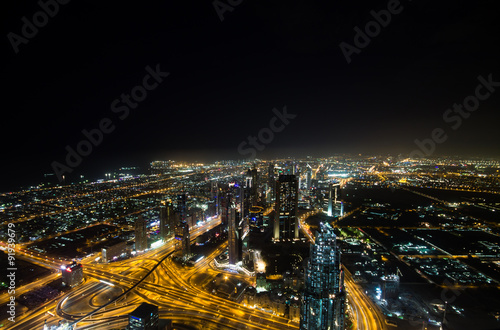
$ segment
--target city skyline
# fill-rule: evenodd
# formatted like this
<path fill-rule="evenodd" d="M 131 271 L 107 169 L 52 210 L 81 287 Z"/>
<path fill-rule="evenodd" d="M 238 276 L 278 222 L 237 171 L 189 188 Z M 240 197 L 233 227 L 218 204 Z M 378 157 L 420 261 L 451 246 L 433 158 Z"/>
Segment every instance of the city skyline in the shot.
<path fill-rule="evenodd" d="M 366 156 L 320 158 L 229 161 L 202 164 L 152 160 L 148 173 L 108 173 L 103 179 L 63 185 L 45 185 L 0 195 L 0 231 L 10 239 L 1 242 L 3 264 L 17 267 L 7 276 L 16 276 L 16 281 L 1 281 L 0 302 L 14 301 L 0 308 L 9 310 L 18 320 L 7 329 L 27 329 L 43 325 L 45 330 L 65 330 L 75 325 L 99 329 L 112 329 L 158 321 L 159 328 L 173 324 L 218 329 L 241 327 L 279 329 L 315 328 L 361 329 L 438 329 L 468 330 L 473 323 L 478 329 L 491 329 L 499 320 L 500 248 L 498 219 L 495 215 L 500 201 L 500 161 L 451 158 L 438 160 Z M 150 303 L 151 317 L 139 311 L 142 303 Z M 275 239 L 275 229 L 283 227 L 279 238 Z"/>

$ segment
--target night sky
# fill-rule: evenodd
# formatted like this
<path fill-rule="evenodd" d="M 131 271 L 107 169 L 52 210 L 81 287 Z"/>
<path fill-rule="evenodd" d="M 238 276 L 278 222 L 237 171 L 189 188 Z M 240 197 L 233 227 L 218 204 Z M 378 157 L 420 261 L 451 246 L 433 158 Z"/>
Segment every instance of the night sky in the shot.
<path fill-rule="evenodd" d="M 2 171 L 0 175 L 0 192 L 22 184 L 37 183 L 44 173 L 52 173 L 52 161 L 65 162 L 66 146 L 74 147 L 85 138 L 81 131 L 97 128 L 102 118 L 110 118 L 114 127 L 71 174 L 100 174 L 122 165 L 144 165 L 154 159 L 198 160 L 243 159 L 237 148 L 250 135 L 256 136 L 274 117 L 273 108 L 296 115 L 256 156 L 263 158 L 278 156 L 329 156 L 335 153 L 368 154 L 407 154 L 416 149 L 415 140 L 429 138 L 433 129 L 442 128 L 448 136 L 447 141 L 437 144 L 432 156 L 445 155 L 499 156 L 500 86 L 455 130 L 442 118 L 445 111 L 474 93 L 480 75 L 500 82 L 500 10 L 497 1 L 402 1 L 390 22 L 347 62 L 339 45 L 342 41 L 354 46 L 355 27 L 362 29 L 374 19 L 370 11 L 386 10 L 390 1 L 258 1 L 244 0 L 224 13 L 222 22 L 211 1 L 92 2 L 74 1 L 59 5 L 59 11 L 15 52 L 9 37 L 10 32 L 22 37 L 23 15 L 30 23 L 41 8 L 36 1 L 2 1 L 3 65 L 3 107 L 1 124 L 2 152 Z M 154 70 L 158 64 L 161 71 L 170 73 L 122 120 L 111 109 L 112 102 L 143 83 L 147 65 Z M 229 0 L 220 0 L 221 7 L 228 4 Z"/>

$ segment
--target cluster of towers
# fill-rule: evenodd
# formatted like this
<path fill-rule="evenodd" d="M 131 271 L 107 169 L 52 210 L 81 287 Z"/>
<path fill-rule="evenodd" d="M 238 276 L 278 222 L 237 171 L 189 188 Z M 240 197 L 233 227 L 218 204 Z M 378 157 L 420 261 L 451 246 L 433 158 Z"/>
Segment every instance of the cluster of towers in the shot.
<path fill-rule="evenodd" d="M 310 245 L 310 253 L 305 272 L 305 289 L 302 297 L 300 329 L 324 329 L 339 330 L 344 329 L 345 307 L 345 299 L 344 278 L 340 260 L 340 250 L 337 245 L 336 238 L 331 225 L 322 223 L 315 238 L 315 243 Z M 281 174 L 276 178 L 274 174 L 274 169 L 271 164 L 269 168 L 269 181 L 274 181 L 273 187 L 275 199 L 274 204 L 275 215 L 273 227 L 273 237 L 275 241 L 285 242 L 299 239 L 298 203 L 300 190 L 300 183 L 294 167 L 291 174 Z M 328 216 L 343 215 L 343 204 L 338 199 L 338 190 L 339 184 L 329 183 L 328 190 Z M 306 179 L 305 187 L 307 195 L 312 187 L 312 167 L 307 166 L 305 175 Z M 338 211 L 340 205 L 340 215 Z"/>
<path fill-rule="evenodd" d="M 221 199 L 221 222 L 223 226 L 227 227 L 228 233 L 228 254 L 229 264 L 234 265 L 240 263 L 250 270 L 253 270 L 253 263 L 252 252 L 250 246 L 250 222 L 253 221 L 251 216 L 253 208 L 260 203 L 260 195 L 258 191 L 258 183 L 257 168 L 248 169 L 244 180 L 235 183 L 231 190 L 230 188 Z"/>
<path fill-rule="evenodd" d="M 174 206 L 171 200 L 162 200 L 160 204 L 160 238 L 164 241 L 174 238 L 178 241 L 176 245 L 182 250 L 182 256 L 186 257 L 190 255 L 190 241 L 189 226 L 186 220 L 187 211 L 185 194 L 181 194 L 177 196 L 177 207 Z M 143 251 L 148 248 L 147 237 L 147 231 L 146 222 L 141 214 L 139 215 L 135 222 L 135 247 L 137 251 Z"/>
<path fill-rule="evenodd" d="M 253 271 L 253 252 L 250 240 L 252 230 L 261 231 L 267 228 L 269 234 L 275 242 L 285 243 L 300 239 L 299 226 L 298 207 L 301 194 L 309 195 L 314 185 L 312 168 L 308 165 L 305 170 L 305 183 L 306 193 L 302 190 L 304 186 L 296 165 L 291 169 L 277 171 L 274 165 L 270 163 L 267 173 L 267 180 L 263 180 L 255 167 L 247 170 L 241 179 L 229 184 L 223 184 L 213 181 L 209 187 L 211 199 L 208 204 L 212 214 L 220 217 L 223 230 L 227 230 L 228 240 L 228 261 L 230 265 L 239 265 Z M 302 298 L 300 329 L 326 329 L 339 330 L 344 328 L 345 299 L 344 280 L 340 262 L 340 254 L 332 228 L 327 224 L 321 224 L 314 243 L 310 248 L 310 253 L 305 272 L 305 289 Z M 191 255 L 189 227 L 187 217 L 186 194 L 179 194 L 174 203 L 170 200 L 160 201 L 160 236 L 165 241 L 174 238 L 184 259 Z M 338 205 L 343 214 L 343 205 L 338 200 L 338 184 L 328 183 L 328 216 L 338 215 Z M 146 224 L 140 215 L 136 222 L 136 250 L 147 249 Z M 275 210 L 271 223 L 263 223 L 263 210 L 271 205 Z"/>

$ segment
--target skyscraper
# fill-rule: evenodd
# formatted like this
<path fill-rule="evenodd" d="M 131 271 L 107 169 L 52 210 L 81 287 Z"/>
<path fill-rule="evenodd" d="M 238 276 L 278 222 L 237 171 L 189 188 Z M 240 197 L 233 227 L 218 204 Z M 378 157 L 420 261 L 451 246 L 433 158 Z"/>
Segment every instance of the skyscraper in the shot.
<path fill-rule="evenodd" d="M 253 169 L 249 170 L 250 178 L 251 176 L 250 193 L 250 201 L 251 205 L 248 207 L 252 206 L 257 205 L 258 201 L 258 188 L 259 184 L 258 173 L 257 168 L 254 167 Z"/>
<path fill-rule="evenodd" d="M 176 226 L 175 231 L 175 239 L 179 241 L 181 246 L 180 246 L 183 258 L 187 258 L 190 254 L 190 248 L 191 242 L 190 238 L 189 225 L 185 222 L 181 222 Z M 178 248 L 178 244 L 176 242 L 176 249 Z"/>
<path fill-rule="evenodd" d="M 248 219 L 245 219 L 240 222 L 238 229 L 239 235 L 238 243 L 239 245 L 238 251 L 239 255 L 239 261 L 242 261 L 243 263 L 248 269 L 253 270 L 253 254 L 252 250 L 250 246 L 250 234 L 248 224 Z"/>
<path fill-rule="evenodd" d="M 330 181 L 329 185 L 329 189 L 328 206 L 328 211 L 327 215 L 330 217 L 333 217 L 333 203 L 332 188 L 332 184 Z"/>
<path fill-rule="evenodd" d="M 276 186 L 275 180 L 275 176 L 274 171 L 275 173 L 274 164 L 270 163 L 268 169 L 268 186 L 270 191 L 269 194 L 271 198 L 274 198 L 275 192 L 275 184 Z"/>
<path fill-rule="evenodd" d="M 178 221 L 176 221 L 176 216 L 171 200 L 161 201 L 160 208 L 160 235 L 164 242 L 165 241 L 170 238 L 175 234 L 175 227 Z"/>
<path fill-rule="evenodd" d="M 298 206 L 298 182 L 295 175 L 280 175 L 276 183 L 275 219 L 274 222 L 274 233 L 273 237 L 275 240 L 292 239 L 299 239 L 298 220 L 297 216 Z"/>
<path fill-rule="evenodd" d="M 227 229 L 229 219 L 228 218 L 228 211 L 230 207 L 230 196 L 227 192 L 226 194 L 221 196 L 220 206 L 221 224 L 225 231 L 226 227 Z"/>
<path fill-rule="evenodd" d="M 306 188 L 308 192 L 311 188 L 312 184 L 312 168 L 308 165 L 307 164 L 306 181 Z"/>
<path fill-rule="evenodd" d="M 135 222 L 135 247 L 136 251 L 143 251 L 147 249 L 147 238 L 146 223 L 142 215 L 139 215 L 136 221 Z"/>
<path fill-rule="evenodd" d="M 320 226 L 320 232 L 316 233 L 315 243 L 310 246 L 310 255 L 305 274 L 305 291 L 302 298 L 301 316 L 300 325 L 301 330 L 344 330 L 345 297 L 343 273 L 341 269 L 340 258 L 340 251 L 336 244 L 336 237 L 330 225 L 321 223 Z"/>
<path fill-rule="evenodd" d="M 239 252 L 239 234 L 237 222 L 238 222 L 238 214 L 235 208 L 227 208 L 228 228 L 228 246 L 229 264 L 235 265 L 239 261 L 240 257 Z"/>
<path fill-rule="evenodd" d="M 179 194 L 177 197 L 177 211 L 179 214 L 180 218 L 180 222 L 182 222 L 186 221 L 187 213 L 186 198 L 186 194 Z"/>

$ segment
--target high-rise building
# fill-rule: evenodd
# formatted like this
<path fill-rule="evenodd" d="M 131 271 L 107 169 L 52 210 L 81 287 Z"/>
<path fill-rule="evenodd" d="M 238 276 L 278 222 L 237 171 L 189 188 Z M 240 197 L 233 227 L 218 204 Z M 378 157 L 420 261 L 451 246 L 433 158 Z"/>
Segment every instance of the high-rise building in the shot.
<path fill-rule="evenodd" d="M 338 192 L 337 187 L 338 186 L 335 186 L 334 201 L 335 204 L 337 204 L 338 193 L 336 192 Z"/>
<path fill-rule="evenodd" d="M 175 233 L 175 227 L 178 221 L 176 215 L 178 215 L 174 212 L 174 208 L 171 201 L 167 200 L 168 201 L 161 201 L 160 208 L 160 237 L 165 241 L 173 237 Z"/>
<path fill-rule="evenodd" d="M 159 320 L 158 306 L 146 303 L 142 303 L 142 304 L 129 314 L 129 324 L 127 329 L 132 330 L 158 330 L 159 328 L 158 324 Z"/>
<path fill-rule="evenodd" d="M 340 250 L 336 243 L 336 237 L 330 225 L 320 223 L 320 231 L 316 234 L 315 243 L 310 246 L 310 255 L 307 265 L 305 275 L 305 289 L 302 299 L 300 330 L 344 330 L 345 298 L 344 279 L 340 261 Z"/>
<path fill-rule="evenodd" d="M 211 199 L 214 200 L 215 200 L 217 196 L 218 186 L 217 181 L 212 181 L 210 185 L 210 191 Z"/>
<path fill-rule="evenodd" d="M 190 237 L 189 226 L 186 222 L 182 222 L 176 226 L 175 233 L 175 239 L 179 241 L 181 246 L 180 247 L 182 251 L 182 258 L 186 258 L 191 255 L 189 254 L 191 253 L 190 248 L 191 242 Z M 178 244 L 175 245 L 178 246 Z"/>
<path fill-rule="evenodd" d="M 136 251 L 142 251 L 146 250 L 148 246 L 147 243 L 147 236 L 146 223 L 142 215 L 139 215 L 136 221 L 135 222 L 135 247 Z"/>
<path fill-rule="evenodd" d="M 275 240 L 294 239 L 299 239 L 298 220 L 297 214 L 298 210 L 298 182 L 295 175 L 280 175 L 276 183 L 275 217 L 274 224 L 274 233 L 273 237 Z"/>
<path fill-rule="evenodd" d="M 253 169 L 249 169 L 247 173 L 247 180 L 246 178 L 247 186 L 248 190 L 249 188 L 250 205 L 247 206 L 250 207 L 258 204 L 258 188 L 259 184 L 258 179 L 258 173 L 257 168 L 254 167 Z"/>
<path fill-rule="evenodd" d="M 253 271 L 253 251 L 250 245 L 250 233 L 249 228 L 247 225 L 247 221 L 241 221 L 238 229 L 239 233 L 239 241 L 238 239 L 239 247 L 239 261 L 242 261 L 246 268 Z"/>
<path fill-rule="evenodd" d="M 179 213 L 180 221 L 181 222 L 187 221 L 186 220 L 187 217 L 186 194 L 179 194 L 177 197 L 177 212 Z"/>
<path fill-rule="evenodd" d="M 220 201 L 221 207 L 220 206 L 221 224 L 224 229 L 226 229 L 227 228 L 229 223 L 227 222 L 229 221 L 228 216 L 228 211 L 230 208 L 230 196 L 227 192 L 227 194 L 225 194 L 220 197 Z"/>
<path fill-rule="evenodd" d="M 274 198 L 275 194 L 275 185 L 276 187 L 275 178 L 275 171 L 274 164 L 270 163 L 268 169 L 268 185 L 270 192 L 269 190 L 269 195 L 271 199 Z"/>
<path fill-rule="evenodd" d="M 333 217 L 333 207 L 334 209 L 333 202 L 333 198 L 332 193 L 333 195 L 332 188 L 332 183 L 329 183 L 329 190 L 328 207 L 328 211 L 327 215 L 330 217 Z"/>
<path fill-rule="evenodd" d="M 312 168 L 308 165 L 307 164 L 306 181 L 306 188 L 308 192 L 311 188 L 312 184 Z"/>
<path fill-rule="evenodd" d="M 238 213 L 235 208 L 227 208 L 228 228 L 228 248 L 229 264 L 235 265 L 239 261 L 240 257 L 239 248 L 239 242 L 238 219 Z"/>
<path fill-rule="evenodd" d="M 78 263 L 74 262 L 73 263 L 67 266 L 61 266 L 62 284 L 65 286 L 73 287 L 79 284 L 83 281 L 83 268 L 81 264 L 76 264 Z"/>

